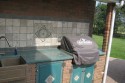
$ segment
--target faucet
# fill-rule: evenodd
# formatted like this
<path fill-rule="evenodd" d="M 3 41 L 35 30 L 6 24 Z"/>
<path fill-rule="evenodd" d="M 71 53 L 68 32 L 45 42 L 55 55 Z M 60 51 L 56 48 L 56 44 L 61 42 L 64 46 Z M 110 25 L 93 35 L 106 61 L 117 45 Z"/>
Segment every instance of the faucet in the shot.
<path fill-rule="evenodd" d="M 0 36 L 0 39 L 4 38 L 6 41 L 9 47 L 11 47 L 11 46 L 8 40 L 5 36 Z"/>
<path fill-rule="evenodd" d="M 4 38 L 6 41 L 9 47 L 11 47 L 11 45 L 9 43 L 8 39 L 4 36 L 0 36 L 0 39 Z M 5 55 L 5 53 L 4 52 L 0 52 L 0 55 Z"/>

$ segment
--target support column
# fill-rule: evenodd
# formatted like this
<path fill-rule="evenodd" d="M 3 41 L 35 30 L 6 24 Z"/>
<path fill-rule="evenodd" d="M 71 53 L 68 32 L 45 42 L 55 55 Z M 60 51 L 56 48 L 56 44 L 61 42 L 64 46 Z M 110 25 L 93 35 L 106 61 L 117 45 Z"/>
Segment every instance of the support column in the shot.
<path fill-rule="evenodd" d="M 112 20 L 113 12 L 115 5 L 115 3 L 108 3 L 107 6 L 107 13 L 106 17 L 105 30 L 103 40 L 103 47 L 102 48 L 105 53 L 106 51 L 106 55 L 102 56 L 100 56 L 100 58 L 98 62 L 96 64 L 94 75 L 94 83 L 102 83 L 104 78 L 104 72 L 105 74 L 104 70 L 105 72 L 106 63 L 106 59 L 110 59 L 108 58 L 107 58 L 108 44 L 109 42 L 110 32 L 112 24 Z"/>
<path fill-rule="evenodd" d="M 103 40 L 102 50 L 105 52 L 106 52 L 107 55 L 108 46 L 109 38 L 111 25 L 112 20 L 112 16 L 113 8 L 115 7 L 115 3 L 108 3 L 107 5 L 107 9 L 106 22 L 104 35 Z"/>

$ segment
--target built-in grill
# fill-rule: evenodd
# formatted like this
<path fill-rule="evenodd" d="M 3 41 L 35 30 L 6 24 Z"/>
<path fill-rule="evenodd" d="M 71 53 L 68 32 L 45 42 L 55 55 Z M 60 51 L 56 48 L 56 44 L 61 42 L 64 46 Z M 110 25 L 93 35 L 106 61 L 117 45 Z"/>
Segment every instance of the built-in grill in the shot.
<path fill-rule="evenodd" d="M 62 49 L 71 53 L 72 53 L 73 57 L 74 57 L 73 62 L 74 63 L 77 65 L 90 65 L 96 63 L 96 62 L 99 58 L 98 46 L 97 45 L 93 40 L 91 37 L 87 36 L 63 36 L 61 40 L 61 46 L 60 44 L 59 49 Z"/>

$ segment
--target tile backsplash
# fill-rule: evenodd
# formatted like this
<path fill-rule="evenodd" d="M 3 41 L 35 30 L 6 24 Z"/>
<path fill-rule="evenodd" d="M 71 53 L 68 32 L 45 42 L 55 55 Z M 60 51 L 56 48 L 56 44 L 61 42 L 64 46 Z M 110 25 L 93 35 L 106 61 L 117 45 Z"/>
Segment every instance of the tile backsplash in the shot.
<path fill-rule="evenodd" d="M 0 36 L 6 36 L 11 46 L 15 47 L 24 47 L 41 46 L 52 46 L 59 45 L 60 43 L 59 41 L 62 36 L 67 35 L 88 35 L 89 33 L 89 23 L 85 22 L 75 22 L 59 21 L 53 21 L 41 20 L 37 20 L 21 19 L 12 19 L 4 18 L 0 18 Z M 0 48 L 4 48 L 9 47 L 4 39 L 0 39 Z"/>

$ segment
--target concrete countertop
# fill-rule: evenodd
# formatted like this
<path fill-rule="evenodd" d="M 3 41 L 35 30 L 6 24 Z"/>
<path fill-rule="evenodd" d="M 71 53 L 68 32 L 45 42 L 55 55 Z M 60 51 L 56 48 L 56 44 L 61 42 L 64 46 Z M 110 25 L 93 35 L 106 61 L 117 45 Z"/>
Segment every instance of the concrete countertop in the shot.
<path fill-rule="evenodd" d="M 60 50 L 56 48 L 48 48 L 46 49 L 33 50 L 27 51 L 23 51 L 19 53 L 26 61 L 26 63 L 30 63 L 28 64 L 35 63 L 49 62 L 56 61 L 60 61 L 73 59 L 73 57 L 71 56 L 72 55 L 62 50 Z"/>
<path fill-rule="evenodd" d="M 26 62 L 27 64 L 38 63 L 47 62 L 60 61 L 69 60 L 73 59 L 73 58 L 72 54 L 69 53 L 63 50 L 60 50 L 56 48 L 45 48 L 43 49 L 32 50 L 26 51 L 20 51 L 19 50 L 18 55 L 13 55 L 13 54 L 2 56 L 0 58 L 1 59 L 13 57 L 17 57 L 22 56 Z M 100 56 L 106 54 L 100 50 L 99 49 L 99 54 Z"/>

